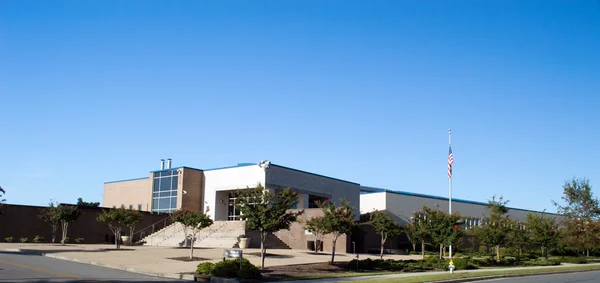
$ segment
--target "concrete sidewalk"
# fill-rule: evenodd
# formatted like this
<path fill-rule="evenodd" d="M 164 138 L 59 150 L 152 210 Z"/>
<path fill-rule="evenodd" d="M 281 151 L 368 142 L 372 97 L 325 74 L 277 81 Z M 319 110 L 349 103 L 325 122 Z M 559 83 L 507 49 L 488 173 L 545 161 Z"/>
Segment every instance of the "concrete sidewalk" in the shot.
<path fill-rule="evenodd" d="M 33 244 L 11 243 L 0 243 L 0 250 L 11 251 L 39 255 L 122 270 L 143 274 L 170 278 L 193 279 L 191 273 L 195 272 L 197 265 L 203 261 L 186 262 L 169 259 L 175 257 L 189 257 L 189 248 L 181 248 L 146 246 L 122 246 L 122 250 L 114 250 L 114 245 L 84 245 L 68 244 L 64 246 L 57 244 Z M 277 255 L 265 258 L 265 267 L 271 267 L 276 266 L 326 262 L 331 258 L 324 254 L 316 255 L 307 251 L 293 250 L 267 250 L 267 253 Z M 206 261 L 217 262 L 223 259 L 223 249 L 214 249 L 194 248 L 194 257 L 206 258 Z M 244 256 L 253 264 L 260 265 L 260 256 L 248 255 L 250 253 L 259 253 L 259 249 L 245 249 Z M 336 254 L 336 261 L 349 261 L 356 257 L 352 254 Z M 390 259 L 417 259 L 421 256 L 385 255 Z M 360 259 L 371 258 L 378 258 L 378 255 L 360 255 Z"/>

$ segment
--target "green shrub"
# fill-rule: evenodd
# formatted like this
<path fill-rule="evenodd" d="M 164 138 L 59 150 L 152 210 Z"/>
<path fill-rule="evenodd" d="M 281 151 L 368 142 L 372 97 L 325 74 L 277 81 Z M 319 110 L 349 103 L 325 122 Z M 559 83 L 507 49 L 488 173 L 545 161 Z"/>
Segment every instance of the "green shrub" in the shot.
<path fill-rule="evenodd" d="M 455 270 L 469 270 L 478 269 L 478 268 L 473 262 L 473 261 L 467 258 L 454 258 L 453 261 L 455 268 Z"/>
<path fill-rule="evenodd" d="M 29 242 L 29 238 L 27 237 L 21 237 L 20 240 L 21 243 L 25 243 Z"/>
<path fill-rule="evenodd" d="M 450 261 L 443 260 L 436 256 L 429 256 L 431 257 L 426 257 L 424 258 L 422 267 L 428 270 L 437 269 L 441 270 L 445 270 L 446 269 L 449 262 Z"/>
<path fill-rule="evenodd" d="M 587 259 L 583 257 L 562 257 L 558 260 L 561 262 L 565 263 L 580 264 L 584 264 L 588 263 Z"/>
<path fill-rule="evenodd" d="M 210 273 L 212 276 L 228 278 L 256 279 L 261 278 L 262 277 L 259 269 L 248 261 L 248 260 L 243 257 L 241 267 L 240 266 L 240 261 L 236 259 L 226 260 L 216 263 L 211 269 L 208 265 L 203 267 L 202 273 L 206 271 L 206 269 L 210 269 Z M 197 273 L 199 269 L 200 271 L 200 266 L 198 266 Z"/>
<path fill-rule="evenodd" d="M 487 254 L 488 252 L 488 250 L 487 246 L 481 245 L 478 250 L 479 254 Z"/>
<path fill-rule="evenodd" d="M 560 265 L 560 261 L 558 260 L 547 260 L 544 259 L 540 260 L 535 260 L 525 261 L 520 264 L 523 266 L 551 266 Z"/>
<path fill-rule="evenodd" d="M 12 237 L 7 237 L 6 236 L 5 241 L 11 243 L 9 242 L 13 242 L 14 238 Z"/>
<path fill-rule="evenodd" d="M 75 242 L 79 244 L 83 243 L 85 239 L 81 237 L 79 238 L 77 238 L 76 237 Z"/>
<path fill-rule="evenodd" d="M 214 267 L 211 272 L 211 275 L 219 277 L 229 278 L 233 278 L 237 277 L 237 273 L 239 266 L 239 261 L 235 260 L 236 261 L 230 260 L 224 260 L 226 261 L 222 261 L 215 264 Z"/>
<path fill-rule="evenodd" d="M 237 277 L 243 279 L 258 279 L 262 277 L 260 269 L 256 266 L 250 263 L 247 263 L 243 262 L 241 268 L 238 270 Z"/>
<path fill-rule="evenodd" d="M 32 241 L 35 243 L 39 243 L 43 241 L 44 239 L 45 238 L 39 235 L 36 235 L 33 239 Z"/>
<path fill-rule="evenodd" d="M 196 274 L 209 275 L 210 275 L 215 265 L 214 263 L 210 262 L 203 262 L 197 266 Z"/>
<path fill-rule="evenodd" d="M 439 266 L 439 263 L 435 259 L 429 259 L 428 262 L 420 260 L 419 261 L 413 260 L 395 260 L 389 259 L 385 260 L 377 259 L 373 260 L 373 259 L 368 258 L 364 260 L 358 260 L 354 259 L 348 263 L 347 268 L 350 270 L 357 270 L 357 265 L 359 270 L 374 270 L 381 271 L 412 272 L 430 270 L 434 269 L 433 266 Z"/>
<path fill-rule="evenodd" d="M 70 242 L 70 238 L 69 237 L 65 237 L 65 241 L 63 242 L 68 243 Z"/>

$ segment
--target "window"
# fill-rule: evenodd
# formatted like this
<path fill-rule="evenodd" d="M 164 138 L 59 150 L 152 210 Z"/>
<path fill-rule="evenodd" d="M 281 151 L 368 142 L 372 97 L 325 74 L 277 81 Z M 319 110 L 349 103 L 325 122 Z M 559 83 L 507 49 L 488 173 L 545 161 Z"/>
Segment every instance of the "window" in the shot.
<path fill-rule="evenodd" d="M 170 170 L 166 170 L 154 173 L 153 184 L 153 191 L 152 212 L 158 212 L 169 213 L 175 211 L 177 208 L 177 196 L 178 178 L 178 174 L 177 170 Z M 141 208 L 141 205 L 138 206 Z"/>
<path fill-rule="evenodd" d="M 142 209 L 142 204 L 138 204 L 138 211 L 141 211 Z"/>
<path fill-rule="evenodd" d="M 133 206 L 131 203 L 129 206 L 129 210 L 133 210 Z"/>

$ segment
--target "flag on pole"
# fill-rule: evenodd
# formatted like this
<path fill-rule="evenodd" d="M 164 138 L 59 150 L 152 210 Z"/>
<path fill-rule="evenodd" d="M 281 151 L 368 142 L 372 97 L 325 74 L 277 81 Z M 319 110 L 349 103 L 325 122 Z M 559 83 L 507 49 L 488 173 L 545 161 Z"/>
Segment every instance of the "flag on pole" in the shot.
<path fill-rule="evenodd" d="M 448 178 L 450 179 L 452 178 L 452 174 L 453 156 L 451 146 L 449 146 L 448 166 Z"/>

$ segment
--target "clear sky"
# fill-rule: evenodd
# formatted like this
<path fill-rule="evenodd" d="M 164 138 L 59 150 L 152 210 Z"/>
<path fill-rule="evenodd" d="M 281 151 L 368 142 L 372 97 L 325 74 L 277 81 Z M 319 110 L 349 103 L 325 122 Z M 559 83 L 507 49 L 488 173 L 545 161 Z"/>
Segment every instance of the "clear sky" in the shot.
<path fill-rule="evenodd" d="M 8 203 L 43 205 L 52 200 L 74 203 L 79 196 L 88 201 L 101 201 L 104 181 L 148 176 L 148 171 L 158 169 L 160 158 L 173 157 L 175 166 L 211 168 L 267 159 L 278 164 L 378 187 L 447 196 L 448 127 L 453 130 L 454 174 L 454 197 L 485 202 L 494 195 L 503 195 L 514 207 L 555 211 L 550 201 L 561 197 L 563 180 L 577 176 L 590 178 L 598 196 L 600 185 L 600 1 L 305 1 L 71 1 L 0 1 L 0 185 L 6 188 Z"/>

